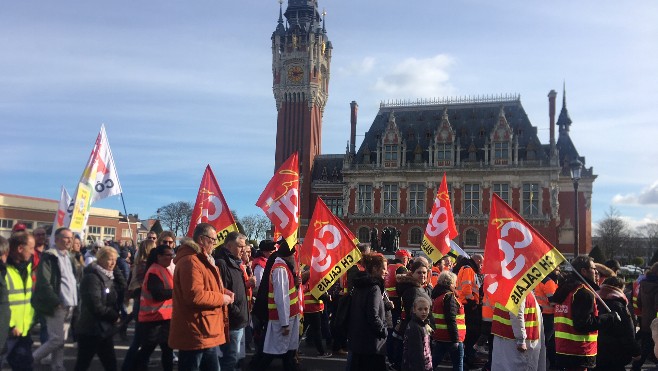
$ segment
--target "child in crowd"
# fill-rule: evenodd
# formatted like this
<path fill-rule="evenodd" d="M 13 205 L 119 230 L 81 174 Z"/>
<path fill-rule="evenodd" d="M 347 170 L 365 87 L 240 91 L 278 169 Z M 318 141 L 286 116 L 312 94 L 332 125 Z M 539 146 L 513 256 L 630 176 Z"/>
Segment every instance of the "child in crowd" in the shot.
<path fill-rule="evenodd" d="M 433 370 L 432 363 L 430 340 L 430 334 L 432 330 L 430 326 L 428 317 L 430 312 L 431 304 L 430 298 L 424 294 L 420 294 L 414 299 L 412 317 L 407 326 L 404 337 L 404 341 L 402 365 L 402 371 L 421 371 L 419 370 L 429 371 Z"/>

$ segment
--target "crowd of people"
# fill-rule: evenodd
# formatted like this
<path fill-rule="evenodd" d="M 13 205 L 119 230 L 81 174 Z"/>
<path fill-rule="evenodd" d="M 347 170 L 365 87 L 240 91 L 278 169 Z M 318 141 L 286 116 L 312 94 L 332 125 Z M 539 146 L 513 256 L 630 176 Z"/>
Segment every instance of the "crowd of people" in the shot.
<path fill-rule="evenodd" d="M 346 357 L 348 370 L 434 370 L 445 361 L 455 370 L 612 370 L 639 370 L 646 361 L 656 362 L 658 351 L 658 262 L 631 284 L 618 277 L 619 263 L 613 260 L 599 265 L 586 255 L 574 258 L 568 271 L 555 270 L 528 294 L 515 314 L 491 300 L 487 287 L 496 278 L 482 273 L 483 256 L 445 256 L 433 264 L 423 257 L 412 257 L 407 250 L 396 250 L 393 260 L 370 250 L 368 244 L 358 245 L 363 258 L 319 299 L 311 294 L 309 267 L 301 266 L 296 258 L 297 247 L 282 241 L 263 240 L 255 248 L 241 232 L 229 232 L 219 247 L 216 228 L 203 222 L 195 227 L 192 238 L 178 239 L 171 231 L 150 232 L 135 250 L 117 244 L 96 242 L 87 246 L 67 228 L 56 229 L 51 247 L 44 229 L 27 230 L 16 227 L 9 239 L 0 238 L 0 314 L 2 362 L 15 370 L 31 370 L 36 364 L 49 364 L 52 370 L 64 370 L 64 343 L 71 337 L 77 344 L 76 370 L 87 370 L 96 355 L 105 370 L 145 370 L 156 361 L 151 359 L 156 347 L 160 348 L 159 368 L 172 371 L 177 363 L 179 370 L 267 370 L 275 359 L 280 359 L 284 370 L 301 370 L 299 345 L 304 340 L 319 358 Z M 122 365 L 116 360 L 114 336 L 127 337 L 127 326 L 133 320 L 136 328 Z M 31 332 L 39 330 L 40 346 L 33 346 Z M 254 351 L 248 363 L 247 350 Z"/>

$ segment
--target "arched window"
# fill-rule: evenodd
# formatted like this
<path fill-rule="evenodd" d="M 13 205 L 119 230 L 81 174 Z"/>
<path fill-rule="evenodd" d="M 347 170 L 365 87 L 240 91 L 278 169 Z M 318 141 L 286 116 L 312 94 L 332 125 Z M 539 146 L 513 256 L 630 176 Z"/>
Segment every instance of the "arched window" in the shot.
<path fill-rule="evenodd" d="M 360 227 L 358 231 L 358 237 L 359 241 L 363 243 L 371 241 L 370 240 L 370 228 L 365 226 L 361 227 Z"/>
<path fill-rule="evenodd" d="M 410 231 L 409 239 L 409 243 L 412 245 L 420 245 L 422 241 L 423 235 L 423 231 L 421 228 L 417 227 L 413 227 Z"/>

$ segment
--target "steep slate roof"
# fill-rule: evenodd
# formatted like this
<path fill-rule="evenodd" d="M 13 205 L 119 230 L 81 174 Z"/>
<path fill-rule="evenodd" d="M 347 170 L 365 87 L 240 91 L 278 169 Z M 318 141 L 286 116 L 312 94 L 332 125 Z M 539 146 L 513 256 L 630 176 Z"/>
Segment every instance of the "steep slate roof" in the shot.
<path fill-rule="evenodd" d="M 343 168 L 344 155 L 328 154 L 330 155 L 319 155 L 315 157 L 312 173 L 312 181 L 329 182 L 343 182 L 342 166 Z"/>
<path fill-rule="evenodd" d="M 535 160 L 542 160 L 544 164 L 548 162 L 548 145 L 542 145 L 537 136 L 537 128 L 532 126 L 522 105 L 519 96 L 506 96 L 500 99 L 462 99 L 463 102 L 453 103 L 449 101 L 445 103 L 389 105 L 381 104 L 380 109 L 365 137 L 354 160 L 355 163 L 363 163 L 363 156 L 366 146 L 371 154 L 370 163 L 374 163 L 378 141 L 386 129 L 390 114 L 394 113 L 397 126 L 402 137 L 406 142 L 406 156 L 407 162 L 414 162 L 414 151 L 419 148 L 423 150 L 422 159 L 423 163 L 429 161 L 428 149 L 441 122 L 444 110 L 447 109 L 449 121 L 456 136 L 455 143 L 460 143 L 461 147 L 460 157 L 463 162 L 467 161 L 469 156 L 469 150 L 473 145 L 477 150 L 477 161 L 484 161 L 484 145 L 498 121 L 501 107 L 519 145 L 519 158 L 526 159 L 526 150 L 529 146 L 535 150 Z"/>

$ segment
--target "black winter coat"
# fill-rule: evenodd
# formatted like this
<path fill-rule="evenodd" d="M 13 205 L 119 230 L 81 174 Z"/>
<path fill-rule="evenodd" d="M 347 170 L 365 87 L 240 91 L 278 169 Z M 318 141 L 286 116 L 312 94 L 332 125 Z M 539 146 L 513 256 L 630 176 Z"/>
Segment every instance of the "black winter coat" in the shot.
<path fill-rule="evenodd" d="M 358 354 L 375 354 L 384 355 L 386 350 L 385 344 L 386 340 L 385 309 L 383 298 L 384 287 L 384 283 L 383 279 L 374 278 L 364 272 L 359 272 L 354 281 L 354 289 L 350 309 L 350 317 L 349 331 L 348 335 L 352 352 Z"/>
<path fill-rule="evenodd" d="M 432 292 L 432 288 L 430 284 L 424 287 L 422 287 L 420 282 L 414 277 L 407 274 L 396 276 L 397 283 L 396 288 L 398 295 L 401 297 L 402 307 L 405 313 L 405 320 L 402 321 L 399 330 L 400 335 L 404 334 L 413 310 L 413 303 L 418 295 L 424 294 L 430 297 Z M 430 322 L 431 326 L 434 326 L 433 318 L 431 317 Z"/>
<path fill-rule="evenodd" d="M 215 261 L 220 272 L 221 278 L 226 288 L 234 293 L 234 302 L 228 305 L 229 330 L 238 330 L 247 326 L 249 321 L 248 303 L 246 287 L 242 268 L 237 260 L 230 253 L 226 248 L 220 247 L 217 252 Z"/>
<path fill-rule="evenodd" d="M 611 368 L 616 367 L 620 368 L 627 365 L 631 362 L 632 357 L 640 354 L 640 348 L 638 344 L 635 340 L 635 329 L 631 314 L 627 307 L 627 300 L 621 290 L 616 290 L 606 285 L 602 285 L 599 294 L 612 311 L 617 313 L 621 317 L 621 322 L 603 326 L 599 329 L 598 342 L 597 365 L 604 365 Z"/>
<path fill-rule="evenodd" d="M 80 315 L 76 324 L 76 331 L 77 335 L 91 336 L 98 336 L 104 338 L 112 336 L 116 331 L 115 323 L 119 317 L 118 306 L 118 291 L 125 289 L 125 281 L 122 274 L 118 268 L 113 269 L 114 280 L 112 280 L 99 270 L 95 262 L 85 268 L 80 287 Z"/>
<path fill-rule="evenodd" d="M 59 306 L 61 301 L 59 297 L 61 289 L 61 272 L 55 250 L 45 250 L 41 255 L 41 259 L 38 266 L 33 294 L 31 299 L 31 303 L 36 312 L 48 316 L 52 315 L 56 307 Z M 74 259 L 69 256 L 71 260 L 71 266 L 76 267 Z M 76 278 L 78 277 L 75 271 L 73 273 Z"/>
<path fill-rule="evenodd" d="M 8 336 L 8 332 L 10 321 L 11 313 L 9 305 L 8 294 L 8 289 L 6 281 L 6 275 L 7 269 L 5 264 L 0 260 L 0 328 L 5 330 L 0 331 L 0 349 L 3 349 Z"/>

